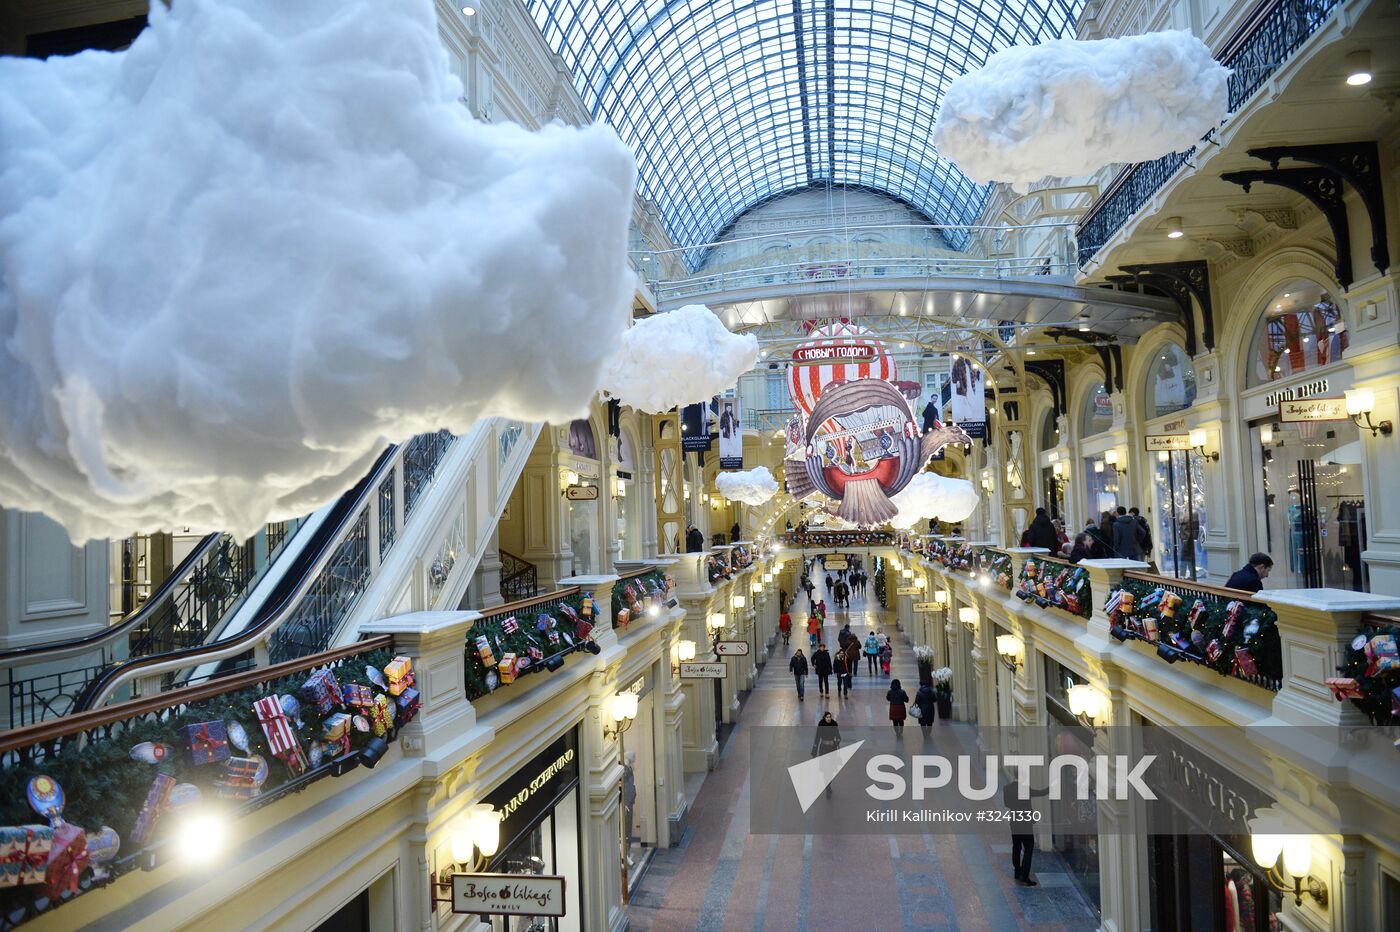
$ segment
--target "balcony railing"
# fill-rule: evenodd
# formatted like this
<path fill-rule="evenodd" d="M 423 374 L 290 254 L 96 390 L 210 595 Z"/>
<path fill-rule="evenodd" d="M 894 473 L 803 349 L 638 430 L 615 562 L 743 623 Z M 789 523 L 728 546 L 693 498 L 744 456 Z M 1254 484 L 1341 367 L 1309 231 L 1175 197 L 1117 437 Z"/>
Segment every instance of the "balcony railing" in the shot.
<path fill-rule="evenodd" d="M 1092 589 L 1087 569 L 1060 559 L 1042 556 L 1029 558 L 1023 563 L 1015 594 L 1018 598 L 1045 608 L 1056 608 L 1087 619 L 1092 613 Z"/>
<path fill-rule="evenodd" d="M 1279 691 L 1282 681 L 1282 650 L 1275 612 L 1268 605 L 1250 600 L 1249 593 L 1140 572 L 1127 572 L 1120 588 L 1109 594 L 1106 607 L 1113 636 L 1121 641 L 1138 640 L 1154 644 L 1160 658 L 1170 664 L 1182 660 L 1209 667 L 1224 676 L 1233 677 L 1270 691 Z"/>
<path fill-rule="evenodd" d="M 783 534 L 778 539 L 782 545 L 791 547 L 831 549 L 845 547 L 891 546 L 895 543 L 895 535 L 889 532 L 873 531 L 841 531 L 810 530 L 802 532 L 796 531 Z"/>
<path fill-rule="evenodd" d="M 1224 46 L 1218 60 L 1233 71 L 1229 79 L 1228 113 L 1235 114 L 1329 17 L 1342 0 L 1265 0 Z M 1078 267 L 1085 267 L 1111 237 L 1135 216 L 1142 207 L 1186 164 L 1199 146 L 1185 152 L 1172 153 L 1155 160 L 1132 165 L 1124 168 L 1083 218 L 1078 226 Z M 1202 141 L 1211 139 L 1215 133 L 1213 129 Z"/>
<path fill-rule="evenodd" d="M 341 738 L 326 739 L 328 719 L 341 712 L 339 702 L 323 711 L 306 698 L 284 718 L 296 752 L 270 750 L 253 703 L 266 696 L 298 696 L 312 671 L 327 670 L 340 682 L 379 692 L 365 668 L 381 669 L 394 657 L 392 637 L 382 636 L 275 666 L 39 723 L 0 734 L 0 789 L 4 791 L 0 824 L 25 827 L 30 845 L 61 857 L 60 850 L 85 838 L 88 854 L 74 861 L 72 880 L 60 884 L 62 895 L 48 895 L 43 861 L 16 869 L 38 873 L 38 878 L 4 890 L 2 928 L 8 928 L 60 907 L 74 898 L 136 870 L 155 867 L 178 856 L 171 850 L 181 817 L 170 797 L 176 784 L 201 785 L 207 797 L 217 796 L 231 817 L 260 808 L 325 777 L 346 774 L 359 767 L 364 749 L 378 737 L 392 743 L 396 729 L 412 718 L 415 693 L 404 702 L 389 699 L 369 731 L 345 727 Z M 25 796 L 31 780 L 45 779 L 61 788 L 64 798 L 60 819 L 50 826 L 37 819 Z"/>

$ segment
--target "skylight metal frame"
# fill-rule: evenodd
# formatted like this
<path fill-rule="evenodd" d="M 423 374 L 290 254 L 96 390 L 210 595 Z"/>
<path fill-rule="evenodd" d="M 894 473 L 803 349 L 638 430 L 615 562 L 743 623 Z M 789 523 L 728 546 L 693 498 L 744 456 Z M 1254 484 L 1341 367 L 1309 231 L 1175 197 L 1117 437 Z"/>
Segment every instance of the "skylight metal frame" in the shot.
<path fill-rule="evenodd" d="M 905 202 L 938 224 L 974 224 L 988 194 L 988 186 L 975 184 L 936 152 L 929 141 L 938 104 L 951 78 L 980 66 L 996 49 L 1071 35 L 1082 0 L 619 0 L 525 0 L 550 47 L 571 67 L 578 92 L 594 118 L 610 123 L 638 156 L 640 194 L 654 201 L 674 241 L 683 247 L 708 243 L 753 206 L 790 192 L 828 185 L 875 189 Z M 692 269 L 701 257 L 690 253 Z"/>

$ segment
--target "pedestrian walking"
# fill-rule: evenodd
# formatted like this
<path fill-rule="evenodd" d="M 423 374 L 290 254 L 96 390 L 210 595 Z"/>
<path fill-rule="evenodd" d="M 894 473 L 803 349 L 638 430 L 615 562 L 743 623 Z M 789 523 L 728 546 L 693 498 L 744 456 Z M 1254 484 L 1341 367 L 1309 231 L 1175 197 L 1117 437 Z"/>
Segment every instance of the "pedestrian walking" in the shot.
<path fill-rule="evenodd" d="M 827 711 L 823 715 L 817 726 L 811 753 L 813 757 L 820 758 L 819 763 L 822 769 L 825 783 L 825 795 L 830 799 L 833 794 L 833 783 L 841 764 L 834 756 L 828 757 L 842 745 L 842 739 L 838 723 L 831 712 Z"/>
<path fill-rule="evenodd" d="M 886 695 L 886 699 L 889 704 L 889 718 L 892 723 L 896 737 L 902 739 L 902 731 L 907 715 L 907 706 L 909 699 L 907 692 L 901 688 L 900 680 L 894 679 Z"/>
<path fill-rule="evenodd" d="M 885 676 L 889 676 L 891 671 L 893 650 L 889 639 L 885 638 L 884 642 L 880 646 L 880 650 L 879 655 L 880 659 L 881 671 Z"/>
<path fill-rule="evenodd" d="M 832 658 L 824 643 L 819 643 L 816 650 L 812 656 L 812 667 L 817 677 L 820 695 L 829 697 L 829 682 L 833 667 Z"/>
<path fill-rule="evenodd" d="M 850 669 L 845 650 L 838 650 L 835 654 L 833 660 L 833 672 L 836 678 L 836 683 L 838 698 L 848 698 L 851 684 Z"/>
<path fill-rule="evenodd" d="M 784 610 L 779 619 L 778 626 L 782 637 L 782 641 L 785 648 L 789 645 L 792 625 L 792 620 L 790 614 Z"/>
<path fill-rule="evenodd" d="M 819 614 L 814 613 L 808 617 L 807 625 L 807 629 L 809 640 L 809 650 L 815 650 L 820 637 L 820 633 L 822 620 Z"/>
<path fill-rule="evenodd" d="M 805 680 L 809 673 L 809 663 L 799 647 L 790 661 L 789 668 L 795 679 L 797 693 L 800 702 L 805 699 Z"/>
<path fill-rule="evenodd" d="M 1125 507 L 1119 506 L 1117 510 L 1117 515 L 1114 520 L 1111 541 L 1114 549 L 1121 559 L 1140 560 L 1140 535 L 1141 529 L 1136 520 L 1129 517 Z"/>
<path fill-rule="evenodd" d="M 834 584 L 833 578 L 829 572 L 825 577 L 826 591 L 829 593 L 833 592 Z"/>
<path fill-rule="evenodd" d="M 927 740 L 931 735 L 931 726 L 935 723 L 936 713 L 936 695 L 930 683 L 924 681 L 919 687 L 914 698 L 914 709 L 923 737 Z"/>
<path fill-rule="evenodd" d="M 860 653 L 861 649 L 859 639 L 853 635 L 848 640 L 846 645 L 847 675 L 851 679 L 857 674 L 860 666 Z"/>
<path fill-rule="evenodd" d="M 1029 787 L 1022 788 L 1013 777 L 1014 771 L 1007 768 L 1007 780 L 1003 789 L 1003 801 L 1011 816 L 1012 860 L 1014 876 L 1017 882 L 1024 886 L 1037 886 L 1038 882 L 1031 877 L 1031 863 L 1035 847 L 1033 834 L 1028 831 L 1034 825 L 1035 811 L 1028 798 L 1048 795 L 1048 789 L 1035 790 Z"/>
<path fill-rule="evenodd" d="M 877 674 L 881 644 L 875 632 L 872 629 L 865 640 L 864 647 L 864 653 L 866 657 L 870 675 L 873 676 Z"/>

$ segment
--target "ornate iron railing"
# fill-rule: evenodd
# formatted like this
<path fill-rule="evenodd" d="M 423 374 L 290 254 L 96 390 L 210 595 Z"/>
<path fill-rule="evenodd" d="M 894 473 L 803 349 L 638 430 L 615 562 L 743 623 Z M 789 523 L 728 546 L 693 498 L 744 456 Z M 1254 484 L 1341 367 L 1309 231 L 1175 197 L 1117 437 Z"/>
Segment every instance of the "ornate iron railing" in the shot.
<path fill-rule="evenodd" d="M 450 432 L 443 430 L 435 433 L 416 436 L 405 445 L 403 456 L 404 517 L 406 521 L 423 493 L 430 487 L 435 476 L 438 465 L 454 438 Z"/>
<path fill-rule="evenodd" d="M 785 546 L 823 548 L 843 547 L 892 546 L 896 539 L 894 533 L 877 531 L 809 531 L 802 532 L 796 531 L 783 534 L 777 539 Z"/>
<path fill-rule="evenodd" d="M 537 566 L 503 550 L 499 552 L 501 564 L 500 593 L 507 603 L 533 598 L 539 594 Z"/>
<path fill-rule="evenodd" d="M 380 560 L 382 561 L 394 543 L 396 530 L 394 512 L 394 477 L 392 474 L 379 484 L 378 502 L 379 539 L 378 543 Z"/>
<path fill-rule="evenodd" d="M 1229 113 L 1234 114 L 1266 82 L 1329 17 L 1341 0 L 1265 0 L 1225 45 L 1218 60 L 1233 71 L 1229 79 Z M 1134 164 L 1122 170 L 1082 219 L 1078 228 L 1078 265 L 1082 269 L 1112 237 L 1161 189 L 1198 149 L 1194 147 L 1186 152 L 1171 153 L 1153 161 Z M 1202 141 L 1212 139 L 1214 129 Z"/>
<path fill-rule="evenodd" d="M 281 663 L 314 653 L 322 649 L 370 581 L 368 514 L 362 510 L 349 533 L 338 546 L 337 551 L 300 602 L 291 617 L 275 631 L 269 641 L 268 652 L 271 663 Z"/>

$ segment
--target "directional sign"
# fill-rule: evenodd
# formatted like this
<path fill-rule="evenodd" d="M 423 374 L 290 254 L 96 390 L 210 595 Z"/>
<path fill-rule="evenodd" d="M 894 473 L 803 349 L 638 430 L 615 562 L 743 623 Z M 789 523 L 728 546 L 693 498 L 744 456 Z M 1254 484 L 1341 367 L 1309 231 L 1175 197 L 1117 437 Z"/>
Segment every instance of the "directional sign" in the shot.
<path fill-rule="evenodd" d="M 599 491 L 598 486 L 576 486 L 569 486 L 566 490 L 566 499 L 570 501 L 586 501 L 597 500 Z"/>
<path fill-rule="evenodd" d="M 715 651 L 718 655 L 725 656 L 747 656 L 750 652 L 750 646 L 749 642 L 740 640 L 722 640 L 715 643 Z"/>
<path fill-rule="evenodd" d="M 900 596 L 913 595 L 917 595 L 920 590 L 915 586 L 901 586 L 896 588 L 896 594 Z"/>
<path fill-rule="evenodd" d="M 680 678 L 711 679 L 724 679 L 728 676 L 726 664 L 713 662 L 681 662 L 680 667 Z"/>
<path fill-rule="evenodd" d="M 848 562 L 846 556 L 828 556 L 823 564 L 825 569 L 835 571 L 833 570 L 848 569 Z"/>
<path fill-rule="evenodd" d="M 941 610 L 941 606 L 935 602 L 929 601 L 927 602 L 917 602 L 913 603 L 913 610 L 916 612 L 930 613 L 931 612 L 937 612 Z"/>

